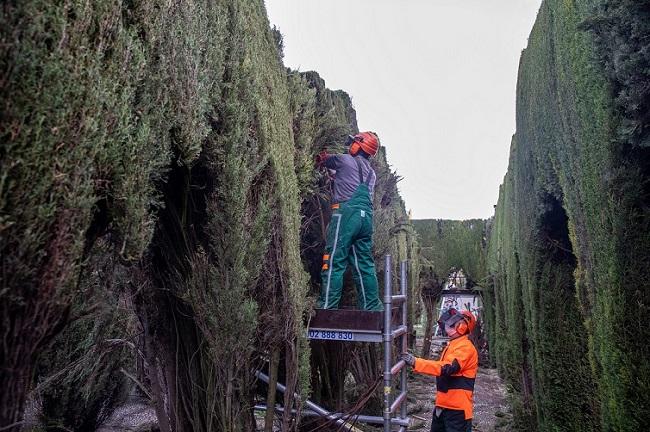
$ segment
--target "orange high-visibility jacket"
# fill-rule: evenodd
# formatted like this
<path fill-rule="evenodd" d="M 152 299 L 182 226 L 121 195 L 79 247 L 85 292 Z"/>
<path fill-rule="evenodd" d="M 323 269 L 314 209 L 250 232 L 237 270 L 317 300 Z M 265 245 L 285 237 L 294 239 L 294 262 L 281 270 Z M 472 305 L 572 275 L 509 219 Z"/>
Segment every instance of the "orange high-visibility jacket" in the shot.
<path fill-rule="evenodd" d="M 466 335 L 450 341 L 448 345 L 443 351 L 439 361 L 428 360 L 417 358 L 413 369 L 417 372 L 436 376 L 437 392 L 435 405 L 438 407 L 464 411 L 466 420 L 473 418 L 473 390 L 478 368 L 478 354 L 476 348 Z"/>

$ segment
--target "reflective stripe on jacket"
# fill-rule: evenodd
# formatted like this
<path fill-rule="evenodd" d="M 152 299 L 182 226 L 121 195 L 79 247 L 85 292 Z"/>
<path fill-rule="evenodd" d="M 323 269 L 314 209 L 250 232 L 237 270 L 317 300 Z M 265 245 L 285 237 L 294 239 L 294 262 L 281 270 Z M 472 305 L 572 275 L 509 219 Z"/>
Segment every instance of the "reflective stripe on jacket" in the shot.
<path fill-rule="evenodd" d="M 465 411 L 465 420 L 473 418 L 473 392 L 475 379 L 478 368 L 478 354 L 476 348 L 466 335 L 452 340 L 443 351 L 439 361 L 428 360 L 417 358 L 413 369 L 417 372 L 436 376 L 437 392 L 435 405 L 438 407 Z"/>

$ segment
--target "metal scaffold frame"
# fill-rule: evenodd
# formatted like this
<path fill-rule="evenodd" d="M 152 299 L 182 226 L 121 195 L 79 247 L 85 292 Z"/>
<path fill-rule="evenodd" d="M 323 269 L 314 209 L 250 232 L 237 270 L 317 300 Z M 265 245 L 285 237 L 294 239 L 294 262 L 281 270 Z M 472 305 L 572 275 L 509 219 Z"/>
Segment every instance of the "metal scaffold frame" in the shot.
<path fill-rule="evenodd" d="M 354 423 L 383 424 L 383 432 L 392 432 L 395 426 L 399 432 L 405 432 L 410 420 L 407 414 L 407 369 L 402 359 L 393 365 L 393 341 L 398 341 L 401 352 L 406 352 L 408 348 L 407 277 L 407 261 L 401 261 L 400 266 L 400 294 L 393 295 L 392 272 L 392 258 L 390 254 L 385 256 L 383 311 L 381 314 L 383 319 L 383 326 L 375 328 L 358 328 L 354 325 L 328 327 L 326 323 L 316 326 L 309 326 L 307 333 L 308 339 L 341 341 L 348 342 L 367 342 L 382 343 L 384 350 L 383 379 L 384 383 L 383 388 L 384 407 L 382 416 L 358 415 L 349 415 L 342 413 L 332 413 L 309 400 L 303 401 L 308 410 L 303 410 L 299 413 L 304 416 L 321 416 L 333 421 L 344 430 L 351 430 Z M 396 304 L 400 305 L 401 319 L 398 325 L 393 329 L 393 308 Z M 266 374 L 256 371 L 256 377 L 268 384 L 270 380 Z M 394 388 L 393 379 L 399 374 L 399 388 Z M 277 383 L 277 390 L 284 393 L 286 389 L 282 384 Z M 266 405 L 255 405 L 255 410 L 267 410 Z M 275 407 L 276 411 L 281 412 L 285 410 L 281 407 Z M 354 313 L 369 313 L 365 311 L 354 311 Z M 300 399 L 299 394 L 294 394 L 295 398 Z M 396 397 L 392 396 L 399 391 Z"/>

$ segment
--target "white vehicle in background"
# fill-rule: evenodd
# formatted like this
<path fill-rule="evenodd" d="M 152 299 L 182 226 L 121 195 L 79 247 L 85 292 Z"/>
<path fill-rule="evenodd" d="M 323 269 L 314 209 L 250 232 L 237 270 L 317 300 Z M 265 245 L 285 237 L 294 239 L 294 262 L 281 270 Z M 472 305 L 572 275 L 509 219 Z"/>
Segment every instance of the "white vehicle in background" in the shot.
<path fill-rule="evenodd" d="M 482 300 L 480 290 L 474 289 L 465 289 L 465 279 L 462 269 L 457 271 L 452 271 L 444 287 L 440 297 L 440 304 L 438 318 L 446 311 L 451 308 L 457 309 L 459 311 L 467 310 L 473 313 L 476 318 L 478 323 L 481 323 Z M 446 335 L 437 328 L 434 336 L 446 338 Z"/>

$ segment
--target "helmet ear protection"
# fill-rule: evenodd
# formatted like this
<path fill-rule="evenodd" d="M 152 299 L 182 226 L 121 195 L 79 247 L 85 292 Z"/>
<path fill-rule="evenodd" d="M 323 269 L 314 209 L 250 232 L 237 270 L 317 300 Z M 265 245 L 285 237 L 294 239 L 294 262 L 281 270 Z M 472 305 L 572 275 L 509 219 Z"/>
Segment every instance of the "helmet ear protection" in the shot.
<path fill-rule="evenodd" d="M 456 330 L 459 334 L 464 335 L 468 333 L 469 329 L 469 327 L 466 319 L 464 318 L 456 324 Z"/>
<path fill-rule="evenodd" d="M 349 154 L 353 156 L 357 155 L 361 149 L 361 147 L 360 142 L 364 140 L 361 136 L 357 135 L 353 136 L 349 135 L 346 141 L 346 145 L 349 146 Z"/>
<path fill-rule="evenodd" d="M 361 147 L 359 143 L 355 141 L 355 142 L 352 143 L 349 149 L 349 153 L 353 156 L 355 156 L 361 149 Z"/>
<path fill-rule="evenodd" d="M 362 151 L 369 157 L 375 156 L 377 154 L 379 147 L 379 139 L 374 132 L 362 132 L 353 136 L 349 135 L 345 144 L 349 146 L 349 153 L 354 157 Z"/>

